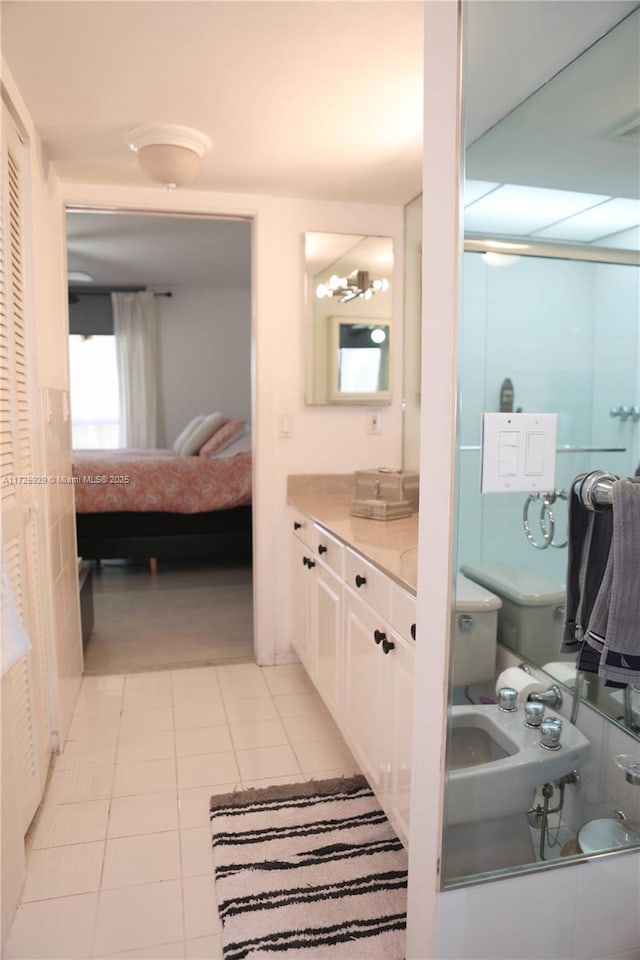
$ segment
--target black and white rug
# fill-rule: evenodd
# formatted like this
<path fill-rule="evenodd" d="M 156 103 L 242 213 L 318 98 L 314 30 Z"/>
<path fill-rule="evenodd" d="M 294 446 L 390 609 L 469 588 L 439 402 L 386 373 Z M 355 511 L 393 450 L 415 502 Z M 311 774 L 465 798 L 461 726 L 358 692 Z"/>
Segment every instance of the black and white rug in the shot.
<path fill-rule="evenodd" d="M 246 790 L 212 797 L 210 810 L 216 894 L 222 927 L 223 957 L 228 960 L 287 957 L 339 960 L 402 960 L 405 954 L 407 854 L 363 776 Z"/>

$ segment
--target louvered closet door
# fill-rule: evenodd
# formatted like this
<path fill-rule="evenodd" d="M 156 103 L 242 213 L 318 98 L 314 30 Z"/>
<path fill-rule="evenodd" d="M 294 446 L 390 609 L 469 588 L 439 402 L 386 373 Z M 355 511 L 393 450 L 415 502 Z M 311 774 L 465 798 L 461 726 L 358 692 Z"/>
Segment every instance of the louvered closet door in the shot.
<path fill-rule="evenodd" d="M 2 525 L 2 545 L 16 607 L 32 642 L 32 652 L 18 661 L 9 671 L 12 727 L 18 770 L 22 822 L 26 832 L 42 796 L 50 754 L 50 743 L 45 695 L 46 684 L 38 560 L 36 517 L 38 494 L 36 484 L 20 481 L 34 476 L 32 437 L 35 433 L 33 393 L 34 383 L 29 354 L 30 347 L 25 300 L 25 200 L 26 148 L 19 137 L 13 121 L 3 104 L 2 185 L 0 272 L 0 454 Z"/>

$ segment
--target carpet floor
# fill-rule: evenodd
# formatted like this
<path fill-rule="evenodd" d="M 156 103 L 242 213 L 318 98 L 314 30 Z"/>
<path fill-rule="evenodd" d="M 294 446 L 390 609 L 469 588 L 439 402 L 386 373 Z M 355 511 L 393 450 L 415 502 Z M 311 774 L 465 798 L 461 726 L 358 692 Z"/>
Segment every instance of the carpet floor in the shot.
<path fill-rule="evenodd" d="M 247 790 L 212 797 L 210 810 L 216 895 L 222 927 L 222 944 L 224 960 L 235 960 L 282 957 L 322 960 L 402 960 L 405 954 L 407 855 L 363 776 Z"/>

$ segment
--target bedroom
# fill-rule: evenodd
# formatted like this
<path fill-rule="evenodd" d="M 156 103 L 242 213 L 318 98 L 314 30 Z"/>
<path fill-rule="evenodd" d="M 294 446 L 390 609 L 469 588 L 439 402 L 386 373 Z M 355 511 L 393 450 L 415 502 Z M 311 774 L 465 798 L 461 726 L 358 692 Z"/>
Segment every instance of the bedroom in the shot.
<path fill-rule="evenodd" d="M 98 673 L 235 661 L 253 654 L 251 540 L 251 222 L 246 220 L 69 210 L 66 216 L 69 293 L 71 401 L 77 521 L 80 555 L 86 671 Z M 155 359 L 146 378 L 132 368 L 131 336 L 139 336 L 146 318 L 135 314 L 141 298 L 152 328 L 148 348 Z M 212 413 L 181 458 L 172 450 L 182 433 L 196 417 Z M 133 455 L 116 448 L 148 448 Z M 110 299 L 113 291 L 119 291 L 115 308 Z"/>

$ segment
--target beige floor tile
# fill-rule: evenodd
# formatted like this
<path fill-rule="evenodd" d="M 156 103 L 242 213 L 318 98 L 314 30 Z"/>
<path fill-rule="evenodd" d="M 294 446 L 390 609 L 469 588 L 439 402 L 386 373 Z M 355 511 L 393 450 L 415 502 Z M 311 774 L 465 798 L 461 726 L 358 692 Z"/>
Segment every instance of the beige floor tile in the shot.
<path fill-rule="evenodd" d="M 106 798 L 111 796 L 115 765 L 93 767 L 65 770 L 53 770 L 45 795 L 44 801 L 45 805 L 51 805 L 63 803 L 78 803 L 90 800 Z"/>
<path fill-rule="evenodd" d="M 84 676 L 82 681 L 80 695 L 95 693 L 105 695 L 116 696 L 122 693 L 124 689 L 125 679 L 124 675 L 109 675 L 107 676 Z"/>
<path fill-rule="evenodd" d="M 242 664 L 219 667 L 218 674 L 221 691 L 224 700 L 245 699 L 255 697 L 265 697 L 269 695 L 269 689 L 262 675 L 260 668 L 253 664 Z"/>
<path fill-rule="evenodd" d="M 258 721 L 278 719 L 278 714 L 272 697 L 260 697 L 243 700 L 231 700 L 226 702 L 225 706 L 227 717 L 229 724 L 249 723 Z"/>
<path fill-rule="evenodd" d="M 118 716 L 122 708 L 122 690 L 115 693 L 104 693 L 89 691 L 84 691 L 81 689 L 75 708 L 75 715 L 86 714 L 114 717 L 112 716 Z"/>
<path fill-rule="evenodd" d="M 124 797 L 114 797 L 111 802 L 108 829 L 108 838 L 176 830 L 179 826 L 176 792 L 167 792 Z"/>
<path fill-rule="evenodd" d="M 144 709 L 171 706 L 172 700 L 171 676 L 169 671 L 158 671 L 154 673 L 127 674 L 123 702 L 124 709 Z"/>
<path fill-rule="evenodd" d="M 113 960 L 124 960 L 138 958 L 141 960 L 184 960 L 185 956 L 185 945 L 181 942 L 168 944 L 155 945 L 117 953 L 112 955 Z M 111 958 L 103 958 L 103 960 L 111 960 Z"/>
<path fill-rule="evenodd" d="M 193 756 L 233 750 L 229 728 L 225 725 L 215 726 L 176 731 L 176 749 L 178 757 Z"/>
<path fill-rule="evenodd" d="M 220 725 L 227 723 L 227 715 L 222 701 L 217 701 L 185 705 L 174 705 L 175 730 L 181 730 Z"/>
<path fill-rule="evenodd" d="M 178 879 L 161 882 L 101 891 L 98 903 L 95 952 L 98 957 L 108 956 L 113 953 L 159 944 L 179 942 L 183 941 L 182 899 L 181 884 Z"/>
<path fill-rule="evenodd" d="M 306 775 L 298 771 L 287 776 L 242 781 L 242 789 L 248 789 L 252 788 L 261 789 L 271 786 L 304 782 L 308 779 Z"/>
<path fill-rule="evenodd" d="M 106 844 L 102 884 L 102 889 L 109 889 L 153 882 L 176 879 L 181 876 L 179 835 L 178 830 L 169 832 L 115 838 L 107 840 Z"/>
<path fill-rule="evenodd" d="M 185 946 L 185 957 L 189 960 L 222 960 L 223 957 L 221 939 L 220 935 L 213 935 L 191 940 L 187 940 Z"/>
<path fill-rule="evenodd" d="M 98 894 L 94 893 L 55 898 L 19 905 L 4 951 L 3 956 L 8 960 L 15 958 L 51 960 L 85 960 L 90 957 Z"/>
<path fill-rule="evenodd" d="M 273 695 L 287 695 L 306 692 L 313 689 L 312 683 L 304 668 L 299 664 L 288 664 L 262 668 L 263 675 L 272 694 Z"/>
<path fill-rule="evenodd" d="M 205 703 L 215 701 L 221 701 L 221 692 L 215 667 L 206 667 L 172 672 L 173 696 L 174 705 L 190 705 L 198 703 Z"/>
<path fill-rule="evenodd" d="M 211 831 L 209 825 L 181 831 L 182 856 L 182 872 L 184 877 L 205 875 L 210 876 L 213 872 L 213 861 L 211 843 Z"/>
<path fill-rule="evenodd" d="M 304 693 L 294 693 L 279 695 L 274 695 L 273 699 L 277 710 L 281 717 L 289 717 L 313 715 L 314 714 L 325 715 L 328 713 L 319 695 L 311 690 Z"/>
<path fill-rule="evenodd" d="M 33 840 L 33 849 L 38 849 L 97 841 L 105 839 L 109 814 L 109 800 L 105 798 L 100 800 L 65 804 L 43 807 L 38 818 Z"/>
<path fill-rule="evenodd" d="M 319 771 L 335 769 L 357 769 L 357 764 L 345 743 L 339 740 L 323 740 L 293 744 L 293 747 L 303 772 Z"/>
<path fill-rule="evenodd" d="M 237 758 L 242 780 L 249 780 L 285 776 L 300 773 L 300 768 L 291 747 L 287 745 L 282 745 L 235 751 Z"/>
<path fill-rule="evenodd" d="M 219 934 L 221 928 L 216 904 L 213 874 L 207 876 L 183 878 L 185 926 L 185 936 L 187 940 Z"/>
<path fill-rule="evenodd" d="M 211 785 L 186 789 L 180 789 L 178 793 L 180 824 L 183 831 L 191 828 L 209 825 L 210 796 L 234 792 L 238 785 L 237 783 L 227 783 L 225 784 Z"/>
<path fill-rule="evenodd" d="M 230 726 L 233 744 L 236 749 L 246 749 L 287 744 L 289 740 L 285 729 L 280 719 L 263 720 L 234 724 Z"/>
<path fill-rule="evenodd" d="M 327 739 L 343 740 L 340 730 L 330 716 L 312 714 L 308 716 L 292 717 L 284 717 L 282 721 L 292 744 Z"/>
<path fill-rule="evenodd" d="M 94 766 L 105 766 L 115 763 L 117 736 L 117 731 L 104 738 L 100 737 L 89 740 L 68 740 L 65 746 L 64 752 L 54 757 L 54 770 L 64 770 L 77 769 Z"/>
<path fill-rule="evenodd" d="M 169 706 L 142 708 L 137 706 L 124 709 L 121 720 L 121 735 L 146 732 L 161 732 L 173 730 L 173 709 Z"/>
<path fill-rule="evenodd" d="M 70 896 L 77 894 L 90 893 L 98 890 L 104 850 L 104 842 L 90 842 L 33 850 L 29 858 L 25 887 L 22 900 L 25 902 Z"/>
<path fill-rule="evenodd" d="M 119 764 L 139 761 L 165 759 L 175 757 L 175 745 L 173 731 L 147 733 L 123 734 L 120 738 L 118 745 L 116 759 Z"/>
<path fill-rule="evenodd" d="M 86 713 L 78 713 L 74 717 L 70 726 L 68 740 L 87 740 L 104 737 L 106 735 L 117 733 L 117 719 L 110 715 Z"/>
<path fill-rule="evenodd" d="M 178 784 L 180 789 L 184 789 L 218 783 L 223 784 L 240 781 L 240 776 L 235 757 L 233 752 L 227 752 L 189 757 L 179 757 L 177 761 L 178 773 Z"/>
<path fill-rule="evenodd" d="M 152 793 L 158 793 L 176 790 L 175 759 L 154 760 L 121 764 L 116 764 L 114 777 L 113 792 L 113 797 Z"/>

